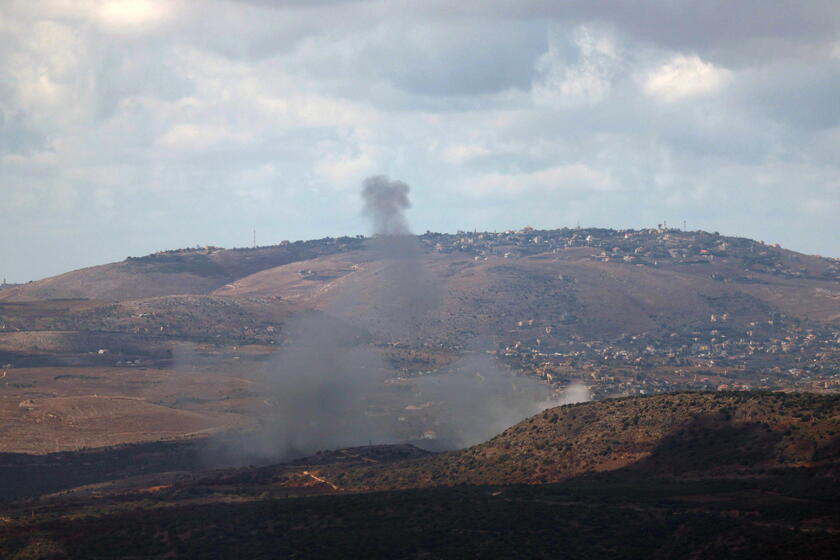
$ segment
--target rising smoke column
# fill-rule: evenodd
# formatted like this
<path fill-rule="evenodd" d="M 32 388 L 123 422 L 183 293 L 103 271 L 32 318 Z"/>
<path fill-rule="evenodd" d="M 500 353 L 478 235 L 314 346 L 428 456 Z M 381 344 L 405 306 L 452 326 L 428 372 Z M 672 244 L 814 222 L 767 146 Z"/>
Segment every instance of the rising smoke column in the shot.
<path fill-rule="evenodd" d="M 381 175 L 367 178 L 362 184 L 363 214 L 370 219 L 374 231 L 370 246 L 376 257 L 384 263 L 382 273 L 372 287 L 373 303 L 371 307 L 374 321 L 387 327 L 383 330 L 393 340 L 415 345 L 421 343 L 423 332 L 441 325 L 435 320 L 435 313 L 443 299 L 443 285 L 430 271 L 417 238 L 411 232 L 403 212 L 411 206 L 409 198 L 410 187 L 405 183 Z M 488 439 L 513 424 L 551 406 L 588 399 L 588 396 L 574 394 L 559 400 L 550 398 L 548 386 L 532 377 L 516 377 L 483 352 L 482 348 L 490 346 L 475 340 L 469 344 L 476 347 L 466 353 L 443 373 L 417 379 L 415 386 L 426 399 L 443 404 L 440 420 L 447 426 L 443 445 L 458 447 L 472 445 Z"/>
<path fill-rule="evenodd" d="M 386 333 L 394 341 L 416 340 L 424 326 L 428 326 L 430 320 L 442 300 L 442 288 L 439 280 L 424 266 L 422 250 L 417 238 L 412 233 L 403 211 L 411 207 L 409 196 L 410 187 L 402 181 L 392 180 L 383 175 L 368 177 L 363 181 L 361 195 L 363 202 L 362 214 L 370 220 L 373 234 L 368 246 L 377 261 L 381 263 L 382 268 L 369 290 L 369 316 L 362 319 L 380 333 Z"/>
<path fill-rule="evenodd" d="M 344 291 L 321 312 L 305 313 L 289 319 L 282 328 L 286 339 L 280 350 L 263 369 L 252 374 L 269 391 L 260 411 L 263 428 L 258 436 L 246 442 L 244 451 L 236 451 L 243 457 L 286 458 L 308 454 L 322 448 L 361 445 L 371 440 L 387 441 L 392 437 L 391 425 L 368 416 L 367 403 L 389 374 L 377 353 L 367 343 L 366 327 L 379 322 L 397 336 L 409 336 L 405 327 L 418 312 L 416 306 L 428 299 L 420 282 L 419 245 L 412 235 L 403 212 L 410 206 L 408 185 L 400 181 L 390 181 L 386 176 L 375 176 L 365 180 L 362 186 L 363 215 L 370 220 L 375 234 L 369 247 L 385 265 L 374 281 L 362 291 L 353 289 Z"/>
<path fill-rule="evenodd" d="M 328 447 L 356 446 L 369 441 L 391 441 L 398 431 L 394 417 L 371 416 L 368 404 L 390 373 L 372 346 L 366 330 L 378 337 L 415 345 L 423 343 L 422 333 L 435 329 L 434 315 L 443 298 L 443 285 L 428 267 L 419 240 L 412 234 L 403 212 L 411 207 L 408 184 L 375 175 L 362 183 L 363 215 L 370 220 L 373 231 L 368 247 L 374 257 L 370 266 L 377 267 L 361 287 L 345 290 L 321 312 L 300 315 L 287 321 L 283 328 L 286 340 L 280 352 L 270 360 L 263 372 L 255 372 L 261 386 L 269 388 L 260 414 L 264 430 L 248 442 L 235 441 L 230 445 L 241 460 L 298 456 Z M 449 446 L 465 446 L 483 441 L 522 419 L 554 403 L 538 403 L 546 397 L 546 387 L 533 378 L 514 377 L 477 347 L 452 365 L 447 372 L 418 379 L 416 387 L 423 399 L 438 402 L 444 409 L 434 423 L 447 425 L 443 443 Z"/>
<path fill-rule="evenodd" d="M 252 374 L 268 392 L 259 413 L 263 426 L 259 435 L 243 442 L 230 442 L 231 453 L 243 459 L 283 459 L 307 454 L 323 448 L 360 445 L 370 440 L 387 441 L 392 435 L 389 424 L 368 417 L 366 406 L 371 396 L 381 385 L 388 373 L 379 356 L 365 342 L 364 328 L 377 320 L 387 322 L 391 332 L 405 334 L 405 325 L 415 310 L 415 303 L 425 301 L 418 281 L 420 252 L 403 213 L 410 206 L 408 185 L 400 181 L 390 181 L 385 175 L 365 179 L 361 195 L 364 202 L 363 215 L 371 221 L 375 234 L 371 249 L 387 263 L 376 283 L 365 291 L 375 299 L 372 305 L 359 290 L 344 291 L 321 312 L 302 314 L 287 320 L 283 329 L 286 339 L 280 351 L 270 360 L 265 369 Z M 351 321 L 340 320 L 336 315 L 351 316 Z"/>
<path fill-rule="evenodd" d="M 371 220 L 373 226 L 374 234 L 391 236 L 398 235 L 410 235 L 411 233 L 404 215 L 404 211 L 412 206 L 408 196 L 410 188 L 406 183 L 397 180 L 391 181 L 387 176 L 379 175 L 370 177 L 364 180 L 361 195 L 364 202 L 362 213 Z"/>
<path fill-rule="evenodd" d="M 553 394 L 547 384 L 532 376 L 514 375 L 480 348 L 487 346 L 477 339 L 471 342 L 472 349 L 468 349 L 458 360 L 448 366 L 445 374 L 419 377 L 415 384 L 424 400 L 442 403 L 443 409 L 440 413 L 442 430 L 438 434 L 444 447 L 462 448 L 484 442 L 522 420 L 549 408 L 561 405 L 589 401 L 589 390 L 583 385 L 572 385 L 561 395 Z"/>

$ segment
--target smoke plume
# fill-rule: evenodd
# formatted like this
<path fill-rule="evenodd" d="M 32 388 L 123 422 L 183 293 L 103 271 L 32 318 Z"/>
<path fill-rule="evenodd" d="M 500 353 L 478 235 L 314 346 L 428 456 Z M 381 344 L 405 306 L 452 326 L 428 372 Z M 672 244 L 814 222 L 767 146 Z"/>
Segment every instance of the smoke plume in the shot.
<path fill-rule="evenodd" d="M 408 185 L 401 181 L 391 181 L 387 176 L 380 175 L 367 178 L 363 182 L 362 196 L 364 204 L 362 214 L 370 219 L 373 225 L 374 235 L 410 235 L 410 231 L 403 212 L 411 206 L 408 196 L 410 189 Z"/>
<path fill-rule="evenodd" d="M 416 383 L 424 398 L 441 403 L 441 424 L 446 428 L 439 436 L 443 448 L 461 448 L 481 443 L 500 433 L 510 426 L 548 408 L 590 400 L 589 390 L 583 384 L 574 384 L 558 395 L 554 395 L 547 384 L 531 376 L 518 376 L 498 364 L 491 356 L 480 350 L 480 343 L 476 340 L 471 345 L 474 349 L 466 353 L 441 374 L 422 377 Z"/>
<path fill-rule="evenodd" d="M 533 378 L 517 377 L 499 367 L 488 355 L 481 353 L 469 353 L 462 357 L 441 374 L 422 377 L 418 380 L 417 385 L 424 397 L 439 404 L 442 430 L 438 435 L 444 448 L 462 448 L 485 441 L 515 423 L 540 411 L 537 401 L 545 398 L 546 387 Z"/>
<path fill-rule="evenodd" d="M 433 437 L 439 441 L 432 447 L 460 447 L 486 440 L 512 424 L 559 402 L 548 400 L 549 386 L 533 378 L 511 375 L 482 350 L 490 344 L 478 345 L 445 370 L 415 379 L 411 390 L 416 398 L 429 403 L 426 432 L 406 435 L 394 401 L 388 398 L 386 379 L 394 378 L 372 343 L 400 342 L 399 347 L 423 347 L 422 334 L 435 326 L 434 318 L 444 295 L 443 285 L 428 266 L 429 259 L 416 236 L 412 235 L 404 211 L 410 207 L 408 184 L 375 175 L 362 183 L 363 215 L 369 219 L 374 233 L 367 246 L 372 258 L 364 282 L 344 291 L 322 311 L 294 317 L 283 326 L 285 341 L 280 351 L 253 378 L 266 392 L 258 413 L 264 426 L 259 435 L 247 442 L 240 456 L 250 460 L 287 458 L 325 448 L 358 445 L 371 441 L 384 442 L 405 439 Z"/>
<path fill-rule="evenodd" d="M 424 266 L 422 249 L 416 237 L 412 233 L 403 211 L 411 207 L 409 198 L 410 187 L 402 181 L 390 180 L 387 176 L 379 175 L 364 179 L 362 187 L 363 215 L 370 220 L 374 234 L 367 247 L 382 267 L 368 291 L 367 317 L 359 317 L 369 325 L 378 325 L 375 331 L 387 334 L 391 341 L 411 341 L 415 342 L 422 328 L 429 320 L 441 302 L 442 288 L 439 280 Z"/>
<path fill-rule="evenodd" d="M 288 337 L 280 352 L 267 364 L 259 380 L 262 386 L 268 389 L 270 396 L 264 402 L 263 421 L 267 424 L 253 451 L 257 456 L 291 457 L 309 454 L 319 449 L 366 444 L 370 440 L 382 441 L 390 438 L 388 427 L 374 421 L 367 414 L 367 402 L 376 389 L 382 385 L 387 373 L 378 356 L 366 344 L 363 332 L 332 316 L 320 313 L 311 313 L 293 319 L 284 326 Z"/>

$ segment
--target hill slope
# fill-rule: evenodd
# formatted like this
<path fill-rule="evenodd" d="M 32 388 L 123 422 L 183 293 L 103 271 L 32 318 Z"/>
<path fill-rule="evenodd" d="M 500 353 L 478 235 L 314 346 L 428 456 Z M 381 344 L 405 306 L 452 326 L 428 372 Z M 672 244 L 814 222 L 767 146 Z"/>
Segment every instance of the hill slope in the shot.
<path fill-rule="evenodd" d="M 400 488 L 460 484 L 510 484 L 555 482 L 588 473 L 628 468 L 639 472 L 707 477 L 759 472 L 776 468 L 825 466 L 840 467 L 840 396 L 824 397 L 806 394 L 766 393 L 679 393 L 642 398 L 621 399 L 564 406 L 548 410 L 513 426 L 489 441 L 461 451 L 446 453 L 385 468 L 373 466 L 350 469 L 323 469 L 322 475 L 340 486 L 348 488 Z"/>
<path fill-rule="evenodd" d="M 328 238 L 323 240 L 301 241 L 268 247 L 228 250 L 212 247 L 165 251 L 142 257 L 130 257 L 124 261 L 72 271 L 61 275 L 4 289 L 0 294 L 0 300 L 13 301 L 27 301 L 51 299 L 90 299 L 111 301 L 179 294 L 206 294 L 234 280 L 274 266 L 314 258 L 320 255 L 340 252 L 359 247 L 362 241 L 356 238 Z"/>
<path fill-rule="evenodd" d="M 431 456 L 409 446 L 373 446 L 325 452 L 284 465 L 193 473 L 142 474 L 126 480 L 102 483 L 10 505 L 0 524 L 0 554 L 10 557 L 129 557 L 195 556 L 273 558 L 279 554 L 299 558 L 347 556 L 373 558 L 518 557 L 555 558 L 560 554 L 589 558 L 834 558 L 837 550 L 840 398 L 797 394 L 716 394 L 696 393 L 617 400 L 554 408 L 518 424 L 488 442 L 460 452 Z M 532 485 L 547 478 L 561 482 Z M 87 465 L 96 457 L 89 453 L 83 459 Z M 358 492 L 386 488 L 386 492 Z"/>
<path fill-rule="evenodd" d="M 595 398 L 684 390 L 704 390 L 730 387 L 832 391 L 840 388 L 840 260 L 799 254 L 759 242 L 700 231 L 574 229 L 495 233 L 426 234 L 410 239 L 411 249 L 393 258 L 377 249 L 377 241 L 357 238 L 324 239 L 246 250 L 204 249 L 166 252 L 5 289 L 0 294 L 0 331 L 122 333 L 133 346 L 168 344 L 180 340 L 221 345 L 259 344 L 272 349 L 286 340 L 288 320 L 313 311 L 327 313 L 329 320 L 344 321 L 357 328 L 395 370 L 409 377 L 428 373 L 469 348 L 492 353 L 508 368 L 542 377 L 561 389 L 573 382 L 586 382 Z M 33 364 L 26 352 L 41 335 L 20 336 L 23 351 L 4 344 L 0 351 L 4 364 Z M 37 365 L 69 363 L 55 352 L 41 351 Z M 66 341 L 85 338 L 66 333 Z M 92 350 L 78 346 L 76 354 Z"/>

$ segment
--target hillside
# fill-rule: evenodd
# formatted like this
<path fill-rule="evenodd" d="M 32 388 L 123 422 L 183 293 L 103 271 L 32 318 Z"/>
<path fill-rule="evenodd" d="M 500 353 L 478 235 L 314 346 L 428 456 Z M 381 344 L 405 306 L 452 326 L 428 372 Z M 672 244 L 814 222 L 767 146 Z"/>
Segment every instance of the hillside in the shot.
<path fill-rule="evenodd" d="M 514 425 L 484 443 L 461 450 L 432 454 L 408 445 L 377 445 L 325 451 L 282 464 L 194 473 L 173 478 L 164 474 L 99 490 L 103 495 L 124 496 L 141 485 L 166 484 L 156 495 L 160 499 L 179 501 L 197 496 L 220 496 L 235 494 L 304 495 L 470 485 L 486 486 L 539 485 L 604 474 L 623 480 L 639 480 L 652 477 L 686 481 L 768 476 L 788 472 L 828 484 L 840 477 L 840 397 L 795 393 L 680 393 L 566 405 L 547 410 Z M 75 498 L 89 494 L 84 488 L 70 494 Z"/>
<path fill-rule="evenodd" d="M 500 485 L 556 482 L 584 474 L 625 468 L 649 474 L 711 477 L 728 475 L 755 474 L 779 468 L 829 466 L 837 473 L 840 466 L 840 397 L 822 397 L 804 394 L 728 393 L 683 393 L 570 405 L 547 410 L 509 428 L 489 441 L 470 448 L 385 468 L 374 465 L 345 470 L 325 468 L 321 476 L 344 488 L 399 488 L 462 484 L 489 484 Z"/>
<path fill-rule="evenodd" d="M 525 230 L 436 234 L 399 238 L 397 246 L 383 251 L 382 238 L 329 238 L 251 249 L 195 249 L 163 252 L 2 290 L 0 300 L 0 388 L 13 406 L 28 399 L 69 397 L 64 369 L 100 368 L 98 384 L 108 384 L 113 396 L 138 398 L 192 412 L 236 413 L 260 425 L 275 411 L 277 374 L 307 377 L 313 368 L 336 371 L 340 353 L 363 357 L 364 371 L 377 373 L 378 381 L 367 388 L 358 413 L 392 426 L 405 441 L 424 438 L 436 449 L 449 448 L 457 438 L 451 425 L 461 415 L 452 391 L 423 391 L 441 381 L 467 391 L 489 371 L 501 379 L 522 377 L 537 385 L 538 401 L 563 398 L 572 386 L 594 399 L 703 390 L 787 390 L 835 393 L 840 389 L 840 263 L 835 259 L 804 255 L 755 241 L 699 231 L 579 229 Z M 177 382 L 182 369 L 248 381 L 248 396 L 222 389 L 209 396 Z M 43 452 L 55 429 L 15 410 L 11 417 L 22 422 L 16 438 L 31 438 Z M 167 381 L 154 396 L 117 373 L 123 368 L 151 368 Z M 21 449 L 8 437 L 0 451 Z M 138 417 L 156 412 L 155 407 L 137 407 Z M 337 340 L 338 331 L 354 332 L 347 340 Z M 52 375 L 42 375 L 36 368 L 56 368 Z M 502 426 L 534 412 L 529 408 Z M 67 437 L 78 448 L 83 442 Z M 95 387 L 87 380 L 78 387 Z M 308 319 L 317 316 L 319 328 Z"/>
<path fill-rule="evenodd" d="M 699 232 L 587 230 L 557 230 L 506 234 L 421 235 L 415 268 L 423 271 L 431 304 L 416 324 L 408 344 L 462 345 L 479 336 L 510 349 L 511 354 L 556 352 L 576 337 L 592 341 L 612 341 L 622 336 L 645 335 L 662 338 L 675 331 L 722 331 L 723 339 L 748 331 L 783 338 L 801 326 L 836 331 L 840 326 L 840 265 L 834 260 L 802 255 L 754 242 Z M 390 264 L 356 237 L 310 241 L 259 249 L 170 252 L 79 271 L 5 290 L 0 301 L 34 300 L 28 308 L 0 308 L 7 330 L 112 330 L 198 340 L 217 339 L 244 340 L 246 331 L 258 332 L 271 325 L 277 331 L 288 311 L 322 310 L 358 323 L 382 342 L 394 342 L 394 325 L 382 318 L 391 315 L 389 290 L 401 290 L 399 283 L 387 278 Z M 91 298 L 85 305 L 63 311 L 47 306 L 53 298 Z M 188 315 L 193 327 L 176 326 Z M 131 298 L 145 298 L 144 302 L 126 303 Z M 715 337 L 701 332 L 704 341 Z M 278 304 L 287 311 L 275 313 Z"/>
<path fill-rule="evenodd" d="M 697 232 L 637 232 L 553 230 L 511 234 L 463 234 L 459 236 L 421 235 L 423 269 L 443 283 L 441 313 L 424 331 L 425 337 L 439 338 L 442 327 L 450 337 L 465 333 L 496 336 L 513 328 L 523 319 L 537 331 L 552 326 L 557 335 L 570 334 L 609 336 L 695 322 L 708 322 L 710 315 L 726 313 L 729 324 L 742 324 L 763 319 L 772 311 L 798 318 L 840 325 L 840 265 L 836 261 L 806 256 L 752 242 Z M 357 295 L 361 305 L 371 305 L 383 266 L 370 251 L 358 251 L 294 264 L 267 269 L 217 290 L 218 295 L 279 295 L 311 307 L 327 309 L 350 293 Z"/>
<path fill-rule="evenodd" d="M 135 456 L 152 457 L 149 466 L 185 468 L 196 454 L 195 446 L 162 454 L 161 445 L 58 457 L 33 467 L 32 472 L 54 472 L 56 463 L 82 464 L 88 481 L 98 465 L 104 475 L 122 469 L 119 478 L 8 505 L 0 527 L 0 553 L 8 557 L 176 557 L 188 553 L 192 556 L 272 558 L 280 554 L 303 558 L 350 556 L 377 558 L 455 557 L 557 557 L 558 550 L 573 557 L 742 558 L 834 558 L 838 541 L 838 477 L 840 473 L 840 398 L 799 394 L 688 393 L 566 406 L 547 410 L 512 427 L 487 442 L 462 451 L 432 455 L 410 446 L 371 446 L 322 452 L 286 464 L 189 473 L 138 471 Z M 18 470 L 25 469 L 28 458 L 17 457 Z"/>
<path fill-rule="evenodd" d="M 233 280 L 282 264 L 314 258 L 320 255 L 340 252 L 359 247 L 362 241 L 357 238 L 328 238 L 323 240 L 301 241 L 266 247 L 227 250 L 215 247 L 163 251 L 143 257 L 129 257 L 124 261 L 77 270 L 53 277 L 3 289 L 0 293 L 0 301 L 31 301 L 55 299 L 88 299 L 109 301 L 180 294 L 206 294 Z"/>

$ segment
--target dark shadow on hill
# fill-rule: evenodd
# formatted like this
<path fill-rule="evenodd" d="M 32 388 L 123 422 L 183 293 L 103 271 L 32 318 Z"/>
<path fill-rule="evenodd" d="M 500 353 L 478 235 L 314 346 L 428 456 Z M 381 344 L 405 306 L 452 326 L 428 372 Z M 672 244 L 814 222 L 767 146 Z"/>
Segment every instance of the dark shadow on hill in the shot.
<path fill-rule="evenodd" d="M 0 502 L 40 495 L 78 486 L 118 479 L 141 474 L 180 470 L 194 470 L 203 467 L 203 447 L 207 445 L 207 440 L 190 440 L 174 442 L 157 442 L 121 445 L 112 447 L 36 455 L 17 453 L 0 453 Z"/>
<path fill-rule="evenodd" d="M 626 469 L 649 473 L 666 474 L 695 473 L 710 474 L 752 469 L 778 459 L 784 450 L 780 448 L 783 438 L 782 434 L 763 422 L 732 422 L 726 412 L 699 416 L 662 439 L 649 456 Z M 813 459 L 813 452 L 805 452 L 802 459 Z"/>

